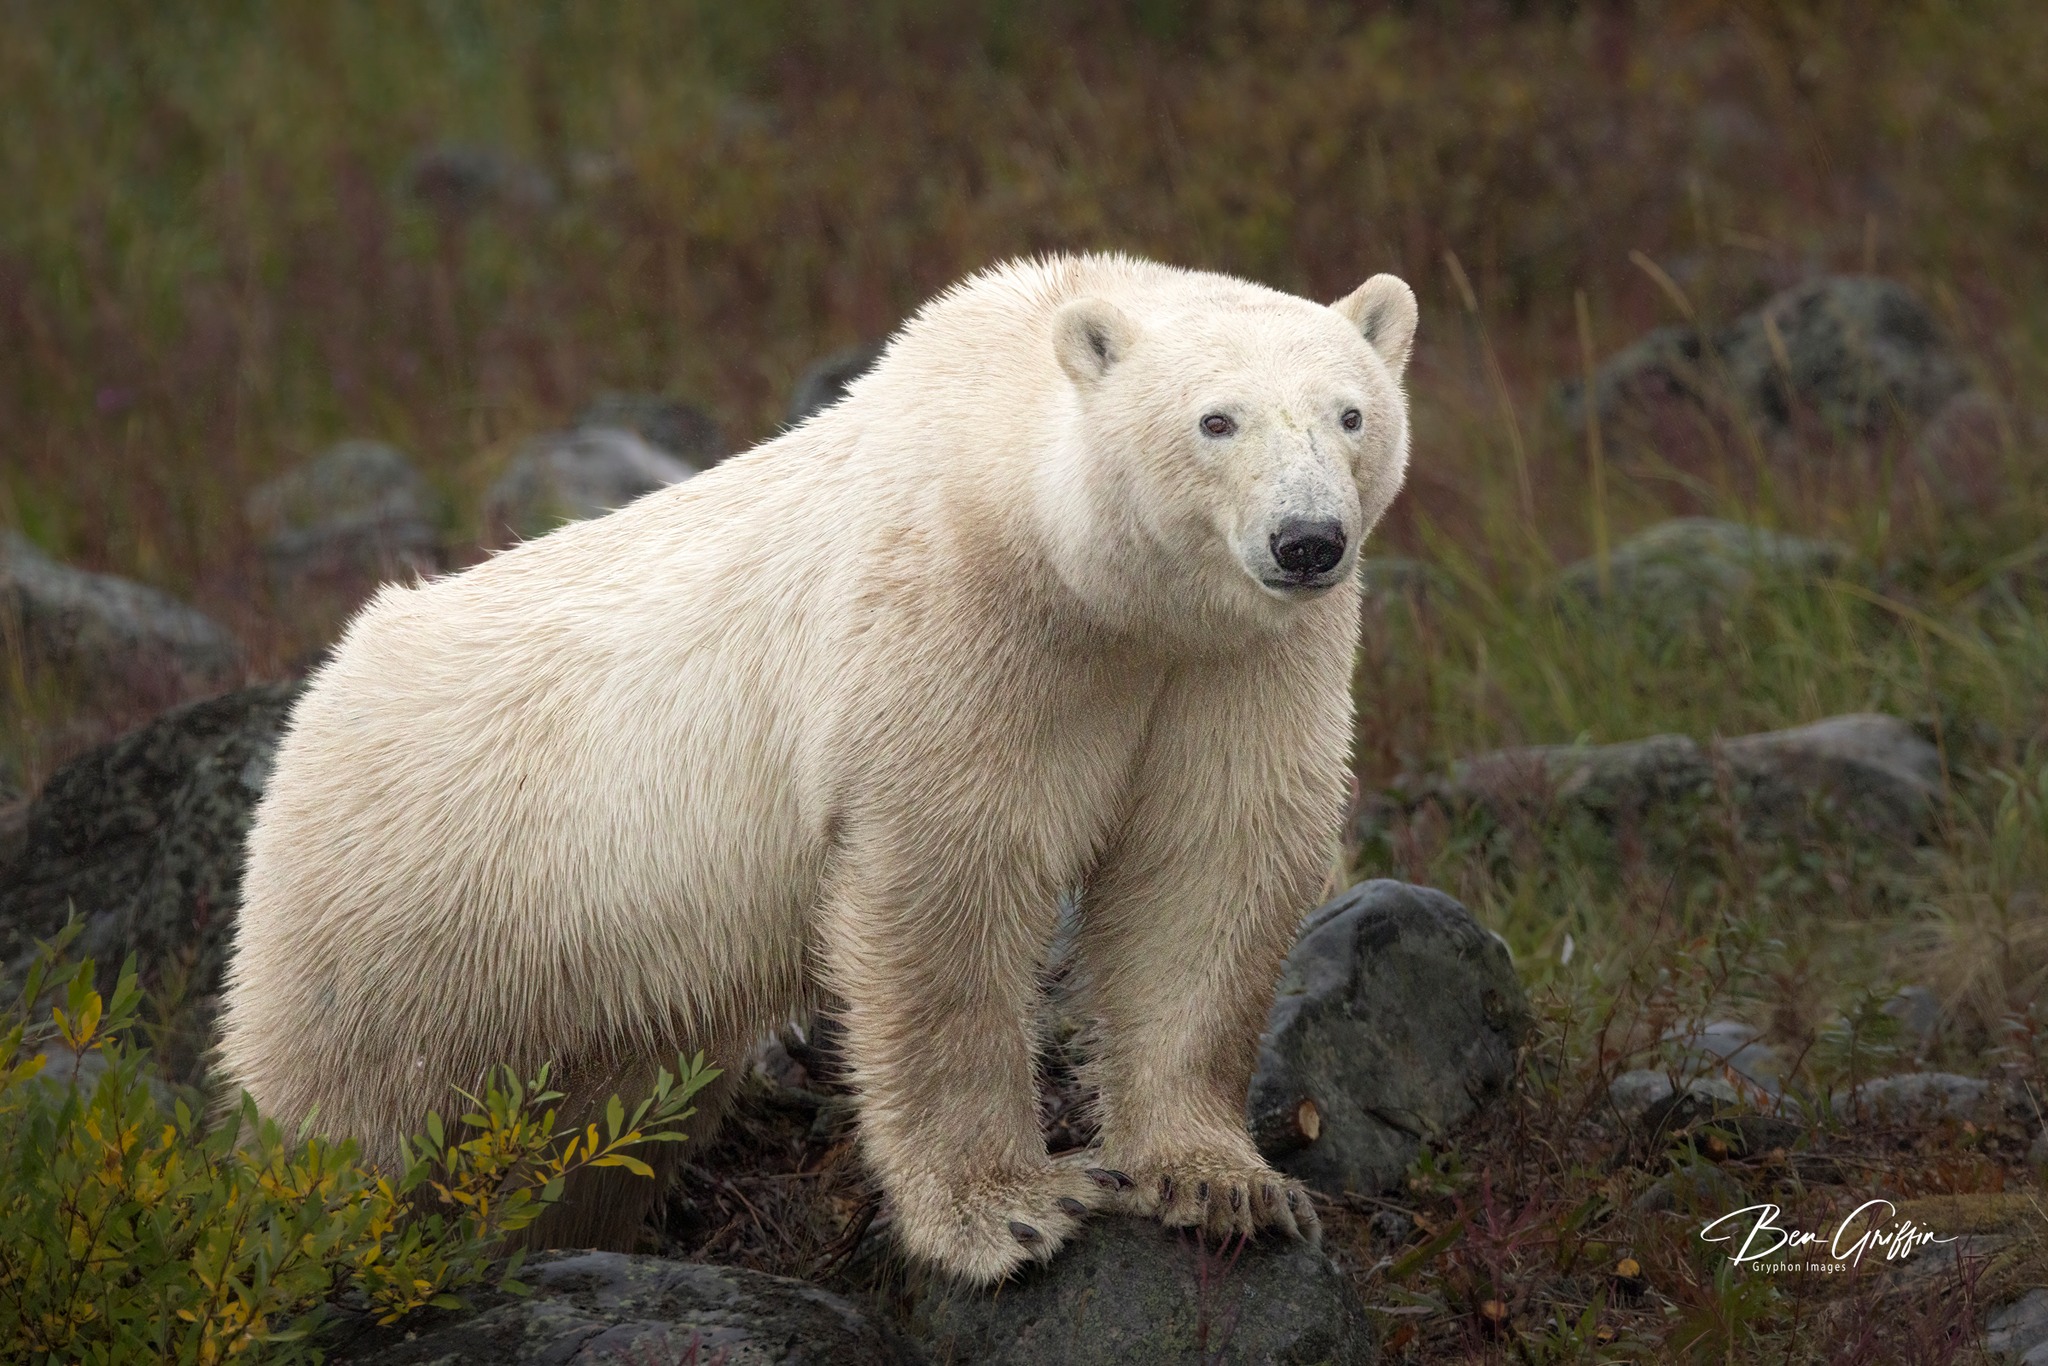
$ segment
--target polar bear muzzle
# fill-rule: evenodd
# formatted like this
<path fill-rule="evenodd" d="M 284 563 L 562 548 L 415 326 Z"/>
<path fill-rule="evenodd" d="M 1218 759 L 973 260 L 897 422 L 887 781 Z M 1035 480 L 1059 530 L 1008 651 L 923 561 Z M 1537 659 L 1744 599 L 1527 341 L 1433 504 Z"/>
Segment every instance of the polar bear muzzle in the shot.
<path fill-rule="evenodd" d="M 1266 580 L 1269 586 L 1282 589 L 1326 587 L 1335 581 L 1335 572 L 1344 559 L 1347 539 L 1343 524 L 1330 519 L 1287 518 L 1269 538 L 1268 547 L 1280 577 Z"/>

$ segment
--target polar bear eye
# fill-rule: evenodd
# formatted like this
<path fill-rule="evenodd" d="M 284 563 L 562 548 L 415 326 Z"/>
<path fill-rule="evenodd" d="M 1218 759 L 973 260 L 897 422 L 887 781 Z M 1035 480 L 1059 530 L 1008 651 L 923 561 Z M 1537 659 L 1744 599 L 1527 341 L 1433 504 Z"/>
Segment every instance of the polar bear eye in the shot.
<path fill-rule="evenodd" d="M 1236 423 L 1225 415 L 1212 413 L 1202 418 L 1200 426 L 1209 436 L 1220 437 L 1229 435 L 1236 430 Z"/>
<path fill-rule="evenodd" d="M 1362 427 L 1362 415 L 1358 409 L 1353 408 L 1345 411 L 1342 415 L 1340 420 L 1344 431 L 1357 432 Z"/>

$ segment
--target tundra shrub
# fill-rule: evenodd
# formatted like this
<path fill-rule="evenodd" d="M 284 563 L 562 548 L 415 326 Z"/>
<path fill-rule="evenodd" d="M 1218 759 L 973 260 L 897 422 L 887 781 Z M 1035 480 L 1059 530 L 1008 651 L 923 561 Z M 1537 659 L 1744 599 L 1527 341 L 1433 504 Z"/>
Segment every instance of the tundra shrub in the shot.
<path fill-rule="evenodd" d="M 630 1111 L 614 1096 L 601 1123 L 559 1132 L 546 1070 L 526 1084 L 501 1068 L 469 1111 L 450 1122 L 430 1114 L 398 1177 L 361 1166 L 355 1143 L 282 1132 L 243 1095 L 237 1109 L 210 1126 L 182 1100 L 168 1100 L 148 1075 L 146 1052 L 129 1042 L 141 1000 L 132 959 L 107 998 L 94 989 L 93 963 L 62 961 L 68 933 L 44 948 L 0 1022 L 0 1353 L 0 1361 L 108 1363 L 319 1360 L 314 1334 L 337 1299 L 366 1307 L 387 1324 L 422 1306 L 460 1307 L 464 1290 L 491 1282 L 517 1293 L 519 1254 L 500 1257 L 501 1243 L 559 1199 L 565 1178 L 581 1168 L 619 1166 L 651 1178 L 653 1170 L 630 1150 L 647 1143 L 680 1140 L 692 1096 L 717 1073 L 698 1058 L 660 1075 L 653 1094 Z"/>

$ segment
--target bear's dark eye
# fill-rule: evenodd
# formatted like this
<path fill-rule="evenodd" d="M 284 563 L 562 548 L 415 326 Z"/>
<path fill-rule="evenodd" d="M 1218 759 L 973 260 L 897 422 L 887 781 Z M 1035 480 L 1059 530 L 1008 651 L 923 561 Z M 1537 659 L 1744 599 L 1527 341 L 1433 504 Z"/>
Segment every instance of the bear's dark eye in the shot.
<path fill-rule="evenodd" d="M 1215 437 L 1221 437 L 1229 435 L 1236 430 L 1236 423 L 1230 418 L 1221 414 L 1208 414 L 1201 421 L 1201 427 L 1208 434 Z"/>
<path fill-rule="evenodd" d="M 1355 432 L 1362 427 L 1362 415 L 1358 409 L 1346 409 L 1340 420 L 1345 431 Z"/>

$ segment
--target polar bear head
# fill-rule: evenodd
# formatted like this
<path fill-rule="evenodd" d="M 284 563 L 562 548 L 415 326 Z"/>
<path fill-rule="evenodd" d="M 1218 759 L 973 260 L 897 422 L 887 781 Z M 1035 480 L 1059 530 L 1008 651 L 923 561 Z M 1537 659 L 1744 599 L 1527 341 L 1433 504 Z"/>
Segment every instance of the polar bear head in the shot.
<path fill-rule="evenodd" d="M 1418 321 L 1414 295 L 1401 279 L 1380 274 L 1329 307 L 1219 277 L 1190 276 L 1188 287 L 1137 311 L 1100 297 L 1079 297 L 1063 305 L 1053 319 L 1052 345 L 1076 397 L 1073 437 L 1092 469 L 1095 535 L 1116 537 L 1123 583 L 1145 574 L 1145 561 L 1231 615 L 1284 620 L 1290 606 L 1322 596 L 1353 573 L 1361 543 L 1390 504 L 1403 481 L 1409 443 L 1407 405 L 1400 383 Z"/>

